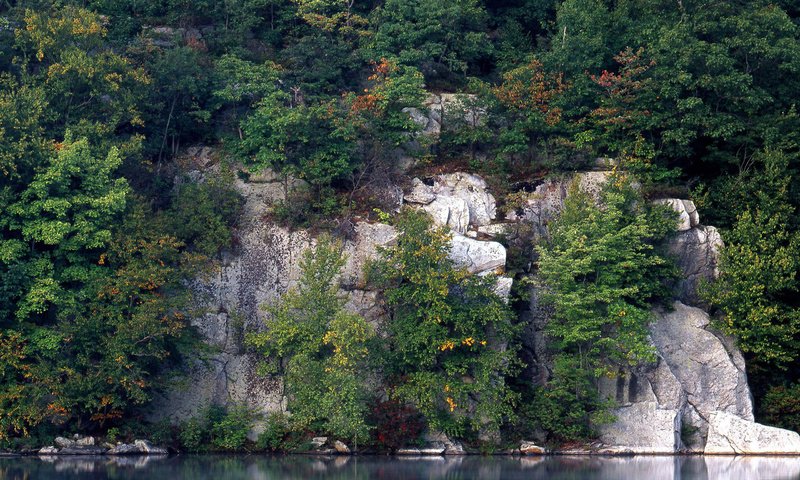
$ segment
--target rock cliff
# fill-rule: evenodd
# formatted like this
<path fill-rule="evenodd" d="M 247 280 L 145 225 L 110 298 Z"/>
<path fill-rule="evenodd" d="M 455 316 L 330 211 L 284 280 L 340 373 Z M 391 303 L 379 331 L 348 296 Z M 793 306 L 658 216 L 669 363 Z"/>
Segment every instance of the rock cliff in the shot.
<path fill-rule="evenodd" d="M 753 409 L 742 356 L 732 340 L 713 329 L 698 292 L 703 280 L 717 276 L 717 262 L 722 241 L 715 228 L 702 225 L 693 202 L 679 199 L 664 199 L 680 216 L 680 224 L 668 247 L 683 275 L 675 287 L 675 302 L 671 309 L 656 310 L 649 334 L 657 353 L 657 361 L 600 383 L 601 392 L 617 401 L 616 422 L 601 428 L 601 441 L 612 451 L 643 453 L 672 453 L 680 451 L 723 453 L 799 451 L 800 439 L 790 433 L 754 424 Z M 235 252 L 226 254 L 219 269 L 193 285 L 206 310 L 193 323 L 214 350 L 210 358 L 194 363 L 184 381 L 154 403 L 152 418 L 185 419 L 209 404 L 244 404 L 262 413 L 286 409 L 281 378 L 256 375 L 259 359 L 243 347 L 244 332 L 261 330 L 267 318 L 261 306 L 275 301 L 299 279 L 298 260 L 305 249 L 313 247 L 315 241 L 308 231 L 290 231 L 265 220 L 269 205 L 284 198 L 285 185 L 269 174 L 236 180 L 236 186 L 245 199 Z M 573 178 L 551 179 L 534 186 L 523 203 L 499 221 L 496 202 L 483 178 L 467 173 L 454 173 L 413 180 L 402 196 L 404 204 L 429 212 L 436 223 L 452 231 L 451 259 L 474 274 L 496 276 L 498 294 L 508 297 L 513 280 L 505 276 L 506 250 L 500 243 L 489 240 L 499 233 L 513 235 L 516 227 L 524 225 L 534 240 L 547 235 L 547 224 L 561 211 Z M 378 325 L 386 313 L 375 292 L 367 289 L 363 266 L 377 255 L 379 246 L 390 245 L 398 235 L 392 226 L 358 220 L 351 239 L 343 244 L 348 259 L 340 279 L 341 294 L 347 297 L 347 307 Z M 527 373 L 535 383 L 545 382 L 549 374 L 547 339 L 543 332 L 549 312 L 537 303 L 538 293 L 532 290 L 530 310 L 524 314 Z M 609 174 L 603 170 L 578 173 L 574 178 L 582 189 L 596 194 Z"/>

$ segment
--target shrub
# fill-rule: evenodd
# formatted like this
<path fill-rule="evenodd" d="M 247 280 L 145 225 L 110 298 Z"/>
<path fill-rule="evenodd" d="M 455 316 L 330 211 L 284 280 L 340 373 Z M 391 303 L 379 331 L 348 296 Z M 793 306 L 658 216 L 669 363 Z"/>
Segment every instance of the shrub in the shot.
<path fill-rule="evenodd" d="M 198 418 L 193 418 L 184 422 L 180 425 L 178 438 L 181 446 L 188 452 L 199 452 L 205 449 L 205 441 L 207 434 L 206 426 Z"/>
<path fill-rule="evenodd" d="M 771 425 L 800 432 L 800 383 L 794 383 L 789 385 L 774 386 L 769 389 L 762 401 L 762 407 L 765 422 Z"/>
<path fill-rule="evenodd" d="M 236 406 L 231 408 L 220 418 L 212 422 L 210 430 L 212 446 L 216 449 L 227 451 L 240 451 L 244 447 L 247 440 L 247 434 L 252 425 L 253 416 L 251 411 L 247 408 L 242 406 Z"/>
<path fill-rule="evenodd" d="M 372 433 L 372 442 L 380 448 L 392 450 L 402 447 L 418 443 L 425 426 L 424 418 L 418 410 L 411 405 L 402 403 L 394 399 L 373 402 L 369 417 L 370 424 L 374 426 Z"/>
<path fill-rule="evenodd" d="M 287 450 L 286 438 L 290 431 L 290 427 L 289 418 L 282 412 L 273 412 L 268 415 L 266 423 L 265 430 L 259 436 L 257 442 L 257 447 L 261 450 L 276 451 Z"/>

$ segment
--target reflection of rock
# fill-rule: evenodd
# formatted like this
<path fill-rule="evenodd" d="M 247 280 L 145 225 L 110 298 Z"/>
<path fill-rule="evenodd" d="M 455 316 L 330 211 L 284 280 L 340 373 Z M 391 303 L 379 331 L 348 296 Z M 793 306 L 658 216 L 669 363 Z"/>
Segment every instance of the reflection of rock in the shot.
<path fill-rule="evenodd" d="M 708 476 L 707 478 L 712 480 L 721 479 L 745 480 L 758 479 L 783 480 L 795 480 L 800 477 L 800 457 L 794 456 L 707 456 L 703 458 Z"/>
<path fill-rule="evenodd" d="M 704 449 L 704 454 L 800 454 L 800 434 L 792 431 L 762 425 L 725 412 L 715 411 L 709 415 L 709 423 L 708 438 Z"/>

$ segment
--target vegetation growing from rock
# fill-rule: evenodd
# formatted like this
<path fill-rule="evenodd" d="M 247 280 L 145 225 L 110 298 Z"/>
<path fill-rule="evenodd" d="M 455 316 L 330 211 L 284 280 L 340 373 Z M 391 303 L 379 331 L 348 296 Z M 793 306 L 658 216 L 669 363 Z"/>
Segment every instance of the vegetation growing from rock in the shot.
<path fill-rule="evenodd" d="M 493 278 L 468 275 L 466 271 L 456 268 L 448 257 L 449 235 L 442 227 L 435 228 L 426 213 L 406 210 L 397 218 L 395 224 L 401 234 L 396 245 L 385 249 L 382 260 L 375 265 L 376 280 L 382 288 L 391 312 L 391 319 L 386 327 L 389 334 L 383 346 L 383 370 L 388 379 L 391 395 L 415 406 L 426 418 L 431 428 L 457 436 L 496 433 L 502 423 L 512 416 L 517 398 L 505 383 L 504 377 L 513 373 L 517 363 L 511 342 L 515 331 L 511 321 L 511 311 L 493 291 Z"/>
<path fill-rule="evenodd" d="M 643 187 L 639 199 L 626 188 L 606 191 L 602 208 L 577 193 L 551 231 L 552 243 L 540 248 L 540 268 L 558 319 L 550 329 L 562 352 L 542 401 L 540 424 L 568 439 L 590 434 L 587 419 L 604 406 L 591 392 L 595 376 L 651 357 L 642 339 L 651 303 L 662 297 L 660 280 L 667 270 L 652 250 L 670 223 L 644 207 L 651 198 L 692 195 L 707 223 L 718 226 L 725 242 L 718 283 L 702 287 L 721 328 L 734 335 L 745 354 L 758 414 L 772 422 L 794 409 L 786 397 L 800 379 L 798 279 L 799 179 L 800 10 L 790 1 L 755 0 L 743 2 L 563 0 L 347 1 L 286 0 L 209 2 L 32 0 L 0 6 L 0 418 L 0 441 L 78 428 L 94 433 L 142 418 L 144 408 L 186 358 L 202 351 L 189 325 L 197 304 L 186 284 L 212 267 L 221 250 L 236 251 L 241 201 L 231 185 L 246 185 L 268 167 L 284 180 L 285 200 L 258 218 L 351 235 L 354 218 L 374 220 L 373 207 L 397 209 L 396 191 L 409 167 L 420 177 L 467 168 L 480 171 L 511 208 L 540 180 L 586 168 L 599 156 L 615 158 L 619 170 L 635 175 Z M 393 317 L 381 350 L 392 395 L 421 409 L 432 426 L 465 435 L 496 430 L 512 414 L 515 398 L 507 386 L 518 362 L 512 325 L 526 301 L 513 298 L 511 310 L 489 292 L 488 280 L 467 277 L 446 261 L 445 235 L 411 214 L 402 214 L 397 225 L 408 232 L 384 257 L 385 298 Z M 294 292 L 272 313 L 286 324 L 280 336 L 262 338 L 262 347 L 279 356 L 304 350 L 306 374 L 337 364 L 338 403 L 296 383 L 295 398 L 323 407 L 321 417 L 299 406 L 296 420 L 366 440 L 366 402 L 344 399 L 364 392 L 354 379 L 363 360 L 358 352 L 370 335 L 362 320 L 340 313 L 330 285 L 317 284 L 331 301 L 311 340 L 291 337 L 289 325 L 303 308 Z M 470 93 L 454 117 L 427 98 L 429 92 Z M 202 165 L 184 155 L 187 145 L 214 145 L 221 154 Z M 514 262 L 518 280 L 532 273 L 528 246 Z"/>
<path fill-rule="evenodd" d="M 540 390 L 541 419 L 548 430 L 567 440 L 589 436 L 591 423 L 597 423 L 603 415 L 604 400 L 598 397 L 595 386 L 597 378 L 617 375 L 619 371 L 655 361 L 655 351 L 649 339 L 648 325 L 652 320 L 651 308 L 654 302 L 668 298 L 670 292 L 665 284 L 674 274 L 673 266 L 657 248 L 674 229 L 674 218 L 661 207 L 647 204 L 623 174 L 610 179 L 595 200 L 575 182 L 558 219 L 549 226 L 550 240 L 538 248 L 538 273 L 543 283 L 543 301 L 553 307 L 553 314 L 547 325 L 547 333 L 552 339 L 556 354 L 552 379 Z"/>
<path fill-rule="evenodd" d="M 268 358 L 263 370 L 269 373 L 279 373 L 284 376 L 292 422 L 296 428 L 311 429 L 359 444 L 365 441 L 369 434 L 369 426 L 366 421 L 369 390 L 365 382 L 367 349 L 367 343 L 374 334 L 373 328 L 361 317 L 344 310 L 344 299 L 339 296 L 337 278 L 344 264 L 341 245 L 324 236 L 315 248 L 308 249 L 300 263 L 301 275 L 297 288 L 289 291 L 275 304 L 265 306 L 269 314 L 266 332 L 249 334 L 247 342 Z"/>

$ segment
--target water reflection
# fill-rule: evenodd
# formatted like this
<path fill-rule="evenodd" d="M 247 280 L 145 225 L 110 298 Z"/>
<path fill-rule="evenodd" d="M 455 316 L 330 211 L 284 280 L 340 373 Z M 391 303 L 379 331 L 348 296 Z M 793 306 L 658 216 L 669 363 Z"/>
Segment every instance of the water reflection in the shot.
<path fill-rule="evenodd" d="M 498 480 L 502 479 L 595 480 L 628 479 L 667 480 L 746 480 L 760 479 L 800 480 L 800 457 L 574 457 L 562 456 L 541 458 L 479 457 L 430 457 L 408 458 L 373 457 L 237 456 L 116 457 L 68 457 L 0 458 L 0 479 L 17 480 L 44 479 L 54 480 L 91 479 L 96 480 L 146 478 L 156 480 L 174 480 L 185 478 L 204 480 L 255 480 L 323 478 L 328 480 L 341 479 L 387 479 Z"/>

